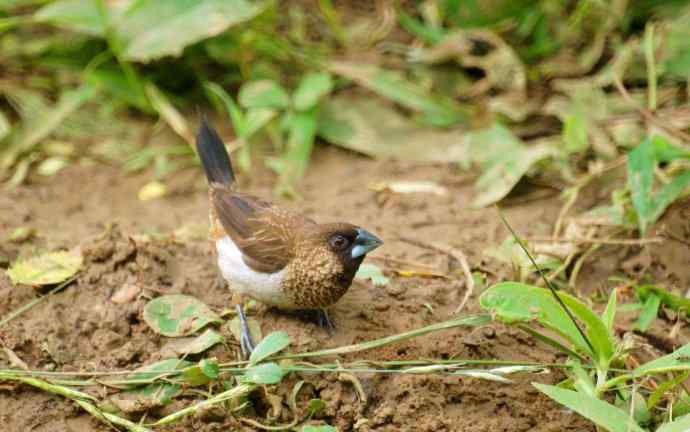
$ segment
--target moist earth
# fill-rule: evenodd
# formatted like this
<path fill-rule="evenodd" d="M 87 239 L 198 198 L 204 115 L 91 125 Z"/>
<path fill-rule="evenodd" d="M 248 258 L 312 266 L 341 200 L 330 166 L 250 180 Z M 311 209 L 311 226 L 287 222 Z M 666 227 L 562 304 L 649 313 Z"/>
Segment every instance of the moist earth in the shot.
<path fill-rule="evenodd" d="M 126 175 L 117 169 L 99 166 L 73 166 L 49 179 L 33 178 L 29 184 L 0 194 L 0 238 L 6 238 L 17 226 L 35 227 L 38 236 L 25 243 L 0 242 L 0 263 L 4 267 L 17 258 L 42 251 L 79 246 L 85 258 L 83 271 L 75 282 L 0 328 L 0 343 L 14 352 L 29 368 L 54 371 L 129 370 L 166 358 L 166 338 L 155 333 L 143 322 L 142 311 L 148 300 L 162 294 L 183 293 L 197 297 L 218 312 L 230 307 L 230 292 L 216 283 L 217 273 L 206 230 L 208 204 L 205 182 L 200 169 L 183 170 L 170 182 L 171 192 L 165 199 L 141 202 L 136 193 L 149 179 L 148 174 Z M 471 209 L 472 187 L 453 166 L 369 160 L 334 148 L 320 148 L 300 188 L 301 200 L 283 202 L 321 221 L 348 221 L 367 228 L 387 242 L 367 260 L 380 266 L 392 280 L 385 287 L 358 280 L 330 313 L 338 329 L 333 336 L 307 319 L 261 307 L 255 314 L 264 334 L 280 329 L 289 332 L 294 352 L 346 345 L 395 334 L 451 318 L 466 290 L 458 263 L 447 256 L 408 241 L 440 242 L 463 250 L 472 269 L 486 274 L 489 283 L 514 278 L 513 269 L 483 253 L 487 248 L 500 244 L 508 235 L 494 209 Z M 311 423 L 336 425 L 341 431 L 595 431 L 593 425 L 539 393 L 531 384 L 535 381 L 553 384 L 564 378 L 554 370 L 546 374 L 519 376 L 510 385 L 467 377 L 360 374 L 361 392 L 346 375 L 295 374 L 277 386 L 270 386 L 251 395 L 252 408 L 241 415 L 263 422 L 290 423 L 293 417 L 286 404 L 295 382 L 305 380 L 297 402 L 305 420 L 307 400 L 320 397 L 327 406 Z M 646 275 L 673 290 L 685 289 L 690 278 L 686 240 L 690 237 L 690 205 L 686 202 L 673 206 L 655 229 L 671 233 L 680 240 L 640 246 L 602 246 L 585 265 L 576 291 L 584 295 L 601 293 L 604 299 L 615 284 L 608 277 Z M 343 361 L 465 358 L 559 362 L 563 357 L 516 329 L 493 323 L 485 327 L 448 330 L 344 357 Z M 23 385 L 0 383 L 0 423 L 2 431 L 112 431 L 65 398 Z M 555 193 L 545 193 L 534 199 L 514 197 L 503 211 L 522 236 L 548 236 L 563 204 Z M 211 411 L 162 429 L 172 431 L 256 430 L 230 414 Z M 448 195 L 375 193 L 370 186 L 378 181 L 421 180 L 437 182 L 448 189 Z M 0 272 L 0 318 L 17 309 L 40 294 L 32 287 L 13 286 L 4 272 Z M 685 328 L 671 342 L 665 337 L 670 321 L 657 320 L 649 338 L 640 340 L 654 356 L 689 341 Z M 239 178 L 242 189 L 259 196 L 272 197 L 273 176 L 264 171 Z M 238 343 L 223 325 L 218 330 L 229 340 L 228 346 L 218 346 L 204 355 L 230 362 L 238 357 Z M 149 412 L 149 420 L 192 403 L 198 396 L 189 392 L 165 408 Z M 412 266 L 435 269 L 445 277 L 403 276 L 393 270 Z M 481 313 L 477 300 L 482 287 L 476 288 L 462 314 Z M 635 317 L 622 317 L 619 332 L 630 331 Z M 275 395 L 283 399 L 282 410 L 270 407 Z M 11 367 L 10 360 L 0 353 L 0 368 Z"/>

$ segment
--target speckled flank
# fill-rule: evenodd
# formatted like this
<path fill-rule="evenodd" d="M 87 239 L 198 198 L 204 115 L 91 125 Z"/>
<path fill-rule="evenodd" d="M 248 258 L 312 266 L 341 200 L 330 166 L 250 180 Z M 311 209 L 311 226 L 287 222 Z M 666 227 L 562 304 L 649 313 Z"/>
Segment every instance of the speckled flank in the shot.
<path fill-rule="evenodd" d="M 344 268 L 338 256 L 329 250 L 326 244 L 323 242 L 316 247 L 312 244 L 297 248 L 296 258 L 287 266 L 287 273 L 283 284 L 286 295 L 291 299 L 293 303 L 307 309 L 316 308 L 324 308 L 337 302 L 347 291 L 351 282 L 342 280 Z"/>

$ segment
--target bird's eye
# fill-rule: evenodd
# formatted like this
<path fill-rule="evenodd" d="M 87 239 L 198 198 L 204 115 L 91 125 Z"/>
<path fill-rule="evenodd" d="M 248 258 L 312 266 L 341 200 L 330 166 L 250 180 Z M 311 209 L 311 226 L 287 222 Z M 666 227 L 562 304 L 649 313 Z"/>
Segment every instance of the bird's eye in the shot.
<path fill-rule="evenodd" d="M 329 243 L 332 248 L 336 250 L 343 250 L 348 247 L 349 243 L 349 240 L 345 237 L 341 235 L 337 234 L 336 234 L 329 239 Z"/>

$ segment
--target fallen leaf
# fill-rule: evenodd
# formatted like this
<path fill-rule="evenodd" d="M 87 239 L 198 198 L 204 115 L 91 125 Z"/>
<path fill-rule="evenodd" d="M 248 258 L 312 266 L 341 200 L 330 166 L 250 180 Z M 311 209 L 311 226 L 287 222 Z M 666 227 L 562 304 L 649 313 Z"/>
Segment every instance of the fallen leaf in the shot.
<path fill-rule="evenodd" d="M 48 253 L 36 256 L 28 259 L 15 262 L 6 272 L 14 284 L 41 285 L 58 284 L 68 279 L 77 273 L 81 267 L 83 260 L 81 253 L 76 251 L 64 251 Z"/>
<path fill-rule="evenodd" d="M 221 318 L 205 304 L 193 297 L 179 294 L 174 294 L 158 297 L 150 301 L 144 308 L 144 320 L 154 331 L 165 336 L 174 337 L 185 336 L 190 335 L 209 324 L 221 322 Z"/>
<path fill-rule="evenodd" d="M 205 351 L 217 344 L 224 342 L 224 338 L 218 333 L 211 329 L 207 329 L 203 333 L 196 337 L 192 337 L 173 339 L 161 348 L 161 357 L 174 357 L 185 356 L 193 354 L 198 354 Z"/>
<path fill-rule="evenodd" d="M 394 193 L 405 194 L 415 193 L 430 194 L 445 196 L 448 192 L 446 188 L 434 182 L 428 181 L 394 181 L 390 182 L 386 182 L 374 184 L 370 186 L 370 190 L 379 191 L 388 190 Z"/>
<path fill-rule="evenodd" d="M 141 201 L 146 201 L 160 198 L 166 195 L 167 191 L 166 185 L 158 181 L 153 181 L 146 184 L 139 190 L 138 195 L 138 199 Z"/>

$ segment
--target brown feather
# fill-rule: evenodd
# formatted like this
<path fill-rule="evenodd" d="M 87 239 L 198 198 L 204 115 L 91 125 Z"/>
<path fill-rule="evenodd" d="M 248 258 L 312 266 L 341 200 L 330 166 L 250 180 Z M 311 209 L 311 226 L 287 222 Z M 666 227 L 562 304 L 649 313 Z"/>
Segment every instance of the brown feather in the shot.
<path fill-rule="evenodd" d="M 267 202 L 252 196 L 233 191 L 229 186 L 213 184 L 211 188 L 211 199 L 215 215 L 223 229 L 243 254 L 243 259 L 248 266 L 257 271 L 271 273 L 279 271 L 285 267 L 294 256 L 294 248 L 295 236 L 303 227 L 315 224 L 312 220 L 297 213 L 279 209 Z"/>

